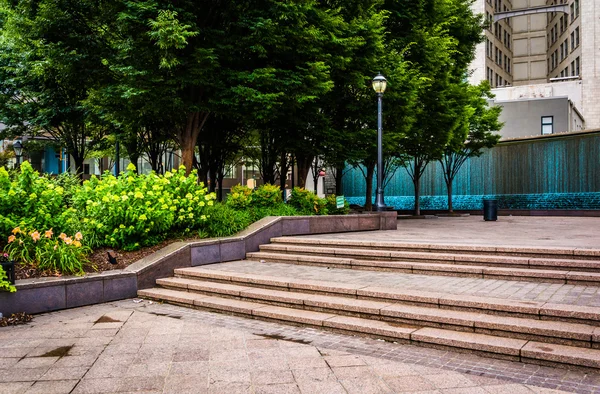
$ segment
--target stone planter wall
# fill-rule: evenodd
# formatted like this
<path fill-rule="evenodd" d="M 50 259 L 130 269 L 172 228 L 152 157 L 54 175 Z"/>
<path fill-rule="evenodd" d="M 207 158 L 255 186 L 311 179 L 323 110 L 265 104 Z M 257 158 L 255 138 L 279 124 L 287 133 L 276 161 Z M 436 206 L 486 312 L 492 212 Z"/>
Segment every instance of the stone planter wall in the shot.
<path fill-rule="evenodd" d="M 222 238 L 191 242 L 176 242 L 142 259 L 122 270 L 109 271 L 78 277 L 44 278 L 21 280 L 16 281 L 17 293 L 0 293 L 0 312 L 6 315 L 17 312 L 40 313 L 136 297 L 138 289 L 154 287 L 157 278 L 172 276 L 174 268 L 195 266 L 244 259 L 247 252 L 258 251 L 259 245 L 268 243 L 272 237 L 377 230 L 395 230 L 397 226 L 397 212 L 386 212 L 360 215 L 293 217 L 270 217 L 262 219 L 234 237 Z"/>

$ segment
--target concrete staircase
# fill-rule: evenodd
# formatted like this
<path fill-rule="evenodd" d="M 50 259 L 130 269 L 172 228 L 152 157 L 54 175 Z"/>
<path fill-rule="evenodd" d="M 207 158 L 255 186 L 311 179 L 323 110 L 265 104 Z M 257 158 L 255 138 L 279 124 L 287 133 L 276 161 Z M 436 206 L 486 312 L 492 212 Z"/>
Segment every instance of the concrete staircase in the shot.
<path fill-rule="evenodd" d="M 500 248 L 430 245 L 370 243 L 338 240 L 319 240 L 304 238 L 287 237 L 274 239 L 272 244 L 261 246 L 261 252 L 248 254 L 250 268 L 252 273 L 227 270 L 227 263 L 211 266 L 175 269 L 175 277 L 156 280 L 159 287 L 138 291 L 139 296 L 187 306 L 294 324 L 308 325 L 355 334 L 367 335 L 394 341 L 453 350 L 475 352 L 485 356 L 534 363 L 600 369 L 600 308 L 452 294 L 322 280 L 297 278 L 284 272 L 289 263 L 324 266 L 346 272 L 350 269 L 396 271 L 412 274 L 473 276 L 481 278 L 498 277 L 520 280 L 552 281 L 592 283 L 600 278 L 600 262 L 592 250 L 578 255 L 567 250 Z M 260 273 L 265 261 L 280 263 L 281 275 L 267 275 Z"/>

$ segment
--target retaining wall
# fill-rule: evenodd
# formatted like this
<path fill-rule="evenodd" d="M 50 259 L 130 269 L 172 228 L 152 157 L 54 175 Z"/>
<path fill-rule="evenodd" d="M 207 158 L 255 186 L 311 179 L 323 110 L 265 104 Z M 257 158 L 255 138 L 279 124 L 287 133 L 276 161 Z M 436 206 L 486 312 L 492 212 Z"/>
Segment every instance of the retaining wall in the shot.
<path fill-rule="evenodd" d="M 46 312 L 136 297 L 138 289 L 154 287 L 156 279 L 173 275 L 173 269 L 244 259 L 246 253 L 258 251 L 259 245 L 269 243 L 271 238 L 283 236 L 378 230 L 395 230 L 397 226 L 397 212 L 383 212 L 370 214 L 335 216 L 272 217 L 262 219 L 237 235 L 233 237 L 187 242 L 176 242 L 142 259 L 122 270 L 107 271 L 78 277 L 42 278 L 20 280 L 16 281 L 17 293 L 0 292 L 0 312 L 6 315 L 19 312 L 25 312 L 30 314 Z"/>

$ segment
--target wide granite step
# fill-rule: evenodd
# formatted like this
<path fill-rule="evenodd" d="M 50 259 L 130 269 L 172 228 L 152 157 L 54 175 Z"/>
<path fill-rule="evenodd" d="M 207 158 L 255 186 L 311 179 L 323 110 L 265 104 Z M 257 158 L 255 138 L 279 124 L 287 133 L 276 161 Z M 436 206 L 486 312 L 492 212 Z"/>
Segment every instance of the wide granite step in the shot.
<path fill-rule="evenodd" d="M 462 254 L 458 252 L 420 251 L 379 249 L 375 247 L 369 248 L 359 248 L 340 245 L 328 245 L 327 247 L 303 244 L 301 245 L 277 242 L 276 243 L 261 245 L 259 251 L 268 253 L 302 255 L 313 257 L 324 256 L 355 260 L 375 260 L 409 262 L 425 262 L 468 266 L 469 265 L 510 268 L 524 268 L 546 270 L 600 272 L 600 257 L 594 260 L 588 259 L 562 258 L 544 258 L 536 255 L 530 256 L 506 256 L 491 254 L 485 252 L 466 254 Z"/>
<path fill-rule="evenodd" d="M 247 260 L 258 261 L 320 266 L 354 269 L 369 270 L 389 271 L 429 275 L 441 275 L 490 279 L 502 279 L 526 281 L 538 281 L 568 284 L 600 286 L 600 272 L 589 272 L 577 270 L 571 270 L 567 267 L 546 266 L 545 269 L 511 267 L 501 266 L 497 263 L 481 262 L 477 266 L 474 262 L 469 265 L 448 260 L 444 263 L 429 262 L 425 260 L 417 261 L 406 261 L 374 260 L 310 254 L 305 250 L 305 254 L 286 252 L 278 252 L 272 250 L 268 252 L 255 252 L 247 253 Z M 513 260 L 517 257 L 509 257 Z M 266 249 L 261 246 L 261 250 Z"/>
<path fill-rule="evenodd" d="M 513 317 L 522 317 L 547 321 L 560 321 L 589 324 L 600 327 L 600 310 L 594 307 L 571 305 L 543 302 L 508 299 L 416 290 L 319 280 L 309 280 L 290 277 L 236 272 L 203 267 L 177 268 L 174 273 L 182 283 L 190 284 L 192 291 L 206 289 L 211 292 L 239 297 L 241 290 L 268 289 L 277 290 L 304 295 L 303 293 L 327 296 L 340 296 L 352 299 L 438 308 Z M 203 282 L 200 288 L 195 288 L 199 284 L 198 280 Z"/>
<path fill-rule="evenodd" d="M 289 236 L 272 238 L 270 243 L 328 248 L 338 247 L 347 248 L 377 250 L 425 252 L 469 254 L 486 254 L 498 256 L 517 256 L 537 258 L 549 258 L 590 260 L 600 260 L 600 249 L 552 247 L 535 247 L 501 246 L 462 244 L 399 242 L 338 239 L 314 237 L 297 237 Z"/>
<path fill-rule="evenodd" d="M 271 305 L 258 302 L 218 297 L 181 290 L 175 290 L 163 288 L 155 288 L 137 291 L 139 296 L 151 299 L 187 306 L 294 324 L 305 325 L 384 338 L 390 340 L 454 350 L 474 352 L 485 356 L 536 363 L 593 368 L 600 368 L 600 350 L 545 343 L 528 340 L 502 337 L 478 333 L 457 331 L 444 328 L 421 327 L 341 315 L 333 312 L 323 312 Z"/>

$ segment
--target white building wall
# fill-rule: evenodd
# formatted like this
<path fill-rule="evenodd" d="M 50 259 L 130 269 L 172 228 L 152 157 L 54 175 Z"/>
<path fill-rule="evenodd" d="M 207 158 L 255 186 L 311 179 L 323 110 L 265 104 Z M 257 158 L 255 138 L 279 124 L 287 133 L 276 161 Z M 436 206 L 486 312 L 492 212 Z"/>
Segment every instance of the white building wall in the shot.
<path fill-rule="evenodd" d="M 596 0 L 584 0 L 580 2 L 581 10 L 581 43 L 582 47 L 581 68 L 581 75 L 583 86 L 583 103 L 581 109 L 586 122 L 586 128 L 591 129 L 600 128 L 600 104 L 599 104 L 600 90 L 600 2 Z"/>

